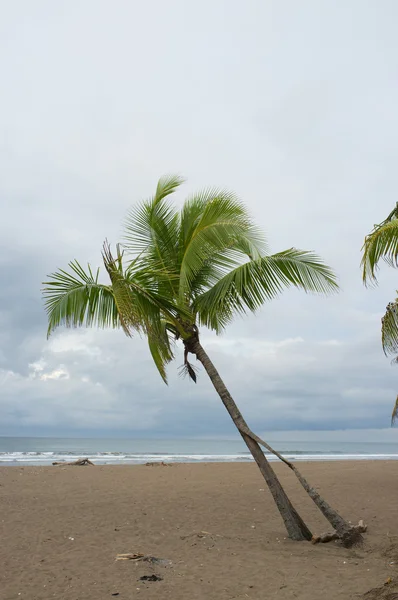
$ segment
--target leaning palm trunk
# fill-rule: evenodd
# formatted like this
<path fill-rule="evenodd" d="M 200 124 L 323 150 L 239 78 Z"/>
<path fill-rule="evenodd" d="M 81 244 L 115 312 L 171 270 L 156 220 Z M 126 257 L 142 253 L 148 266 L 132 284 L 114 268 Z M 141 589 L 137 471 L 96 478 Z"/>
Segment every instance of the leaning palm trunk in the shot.
<path fill-rule="evenodd" d="M 308 527 L 292 505 L 269 462 L 266 458 L 257 441 L 252 438 L 246 431 L 250 431 L 238 408 L 213 364 L 198 340 L 196 340 L 192 339 L 185 342 L 186 349 L 196 355 L 197 359 L 201 362 L 212 382 L 224 405 L 250 451 L 260 470 L 267 484 L 277 506 L 285 525 L 287 531 L 290 538 L 294 540 L 311 540 L 312 534 Z"/>
<path fill-rule="evenodd" d="M 189 352 L 193 353 L 202 364 L 239 432 L 244 440 L 266 481 L 284 522 L 290 538 L 296 540 L 312 539 L 312 534 L 287 497 L 276 475 L 261 449 L 260 445 L 264 446 L 267 450 L 275 455 L 292 470 L 305 490 L 325 517 L 332 525 L 345 546 L 349 547 L 363 540 L 358 529 L 353 527 L 319 495 L 317 491 L 311 487 L 295 466 L 286 459 L 263 440 L 251 431 L 226 387 L 217 370 L 200 343 L 197 336 L 184 343 Z"/>

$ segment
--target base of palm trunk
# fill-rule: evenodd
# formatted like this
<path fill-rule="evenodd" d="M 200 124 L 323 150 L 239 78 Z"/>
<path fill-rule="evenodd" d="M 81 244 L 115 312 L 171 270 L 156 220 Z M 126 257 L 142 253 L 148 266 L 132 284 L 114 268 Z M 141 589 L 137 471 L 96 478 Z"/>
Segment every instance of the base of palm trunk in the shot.
<path fill-rule="evenodd" d="M 260 446 L 252 438 L 245 434 L 241 433 L 243 439 L 248 447 L 264 478 L 272 495 L 283 520 L 290 539 L 297 541 L 311 540 L 313 537 L 311 532 L 303 520 L 297 512 L 287 496 L 276 475 L 270 464 L 266 458 Z"/>

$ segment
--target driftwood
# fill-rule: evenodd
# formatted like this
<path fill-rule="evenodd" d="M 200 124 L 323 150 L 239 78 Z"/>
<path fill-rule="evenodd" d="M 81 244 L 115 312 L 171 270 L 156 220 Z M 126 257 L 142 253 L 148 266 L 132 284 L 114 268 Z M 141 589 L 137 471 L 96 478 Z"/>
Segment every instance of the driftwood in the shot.
<path fill-rule="evenodd" d="M 116 556 L 116 560 L 134 560 L 138 561 L 143 559 L 145 555 L 141 553 L 127 553 L 125 554 L 117 554 Z"/>
<path fill-rule="evenodd" d="M 63 465 L 72 466 L 96 466 L 87 458 L 82 458 L 72 462 L 53 462 L 52 465 L 57 466 Z"/>
<path fill-rule="evenodd" d="M 171 467 L 172 465 L 168 463 L 166 463 L 162 461 L 161 462 L 157 461 L 159 462 L 149 462 L 145 463 L 145 466 L 158 466 Z"/>
<path fill-rule="evenodd" d="M 344 542 L 343 535 L 336 531 L 328 533 L 325 533 L 319 536 L 313 536 L 311 540 L 312 544 L 322 543 L 326 543 L 331 541 L 340 539 Z M 363 520 L 360 520 L 357 526 L 353 526 L 350 531 L 355 534 L 355 531 L 359 537 L 361 533 L 366 533 L 367 527 L 363 522 Z"/>
<path fill-rule="evenodd" d="M 169 559 L 158 558 L 151 555 L 145 555 L 141 553 L 128 553 L 126 554 L 117 554 L 115 560 L 130 560 L 136 562 L 147 562 L 153 565 L 161 566 L 166 567 L 172 565 L 172 561 L 168 560 Z"/>

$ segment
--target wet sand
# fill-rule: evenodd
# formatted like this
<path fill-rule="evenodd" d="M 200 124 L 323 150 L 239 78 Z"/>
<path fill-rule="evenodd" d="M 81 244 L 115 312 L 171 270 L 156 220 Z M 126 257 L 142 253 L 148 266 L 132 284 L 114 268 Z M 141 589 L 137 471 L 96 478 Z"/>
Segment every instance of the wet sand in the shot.
<path fill-rule="evenodd" d="M 355 522 L 362 518 L 368 525 L 365 547 L 347 550 L 334 543 L 313 546 L 307 542 L 293 542 L 287 539 L 283 524 L 257 467 L 248 463 L 201 464 L 176 464 L 171 467 L 123 466 L 67 467 L 0 467 L 0 600 L 77 600 L 130 599 L 188 600 L 277 599 L 320 600 L 398 598 L 398 479 L 398 461 L 353 462 L 303 463 L 298 465 L 306 477 L 344 517 Z M 294 504 L 315 535 L 332 529 L 286 467 L 278 463 L 276 469 Z M 166 566 L 128 560 L 115 560 L 117 554 L 140 553 L 172 561 Z M 160 581 L 141 581 L 140 576 L 160 576 Z M 365 595 L 371 588 L 381 588 Z"/>

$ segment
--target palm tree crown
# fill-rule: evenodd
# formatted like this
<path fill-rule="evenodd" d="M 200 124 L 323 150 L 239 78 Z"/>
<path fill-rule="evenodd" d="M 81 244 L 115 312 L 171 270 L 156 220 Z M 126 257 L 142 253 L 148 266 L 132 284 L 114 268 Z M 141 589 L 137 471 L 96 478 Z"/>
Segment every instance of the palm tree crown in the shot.
<path fill-rule="evenodd" d="M 125 233 L 122 245 L 117 245 L 115 257 L 108 243 L 104 244 L 102 258 L 110 280 L 108 286 L 99 282 L 99 271 L 94 272 L 89 265 L 86 271 L 77 260 L 69 263 L 69 270 L 59 270 L 51 275 L 43 290 L 48 318 L 48 335 L 61 324 L 68 327 L 89 326 L 122 328 L 129 337 L 136 331 L 146 335 L 153 359 L 164 381 L 166 381 L 166 365 L 173 359 L 175 339 L 188 340 L 200 325 L 221 333 L 236 315 L 254 311 L 266 301 L 274 298 L 285 288 L 292 285 L 308 292 L 331 292 L 337 289 L 336 279 L 332 271 L 313 253 L 293 248 L 274 254 L 269 254 L 264 235 L 254 224 L 245 207 L 233 193 L 215 189 L 207 189 L 187 199 L 179 211 L 168 198 L 183 182 L 177 175 L 160 179 L 154 197 L 131 208 L 125 221 Z M 191 377 L 195 379 L 194 371 L 186 359 L 186 367 Z"/>

